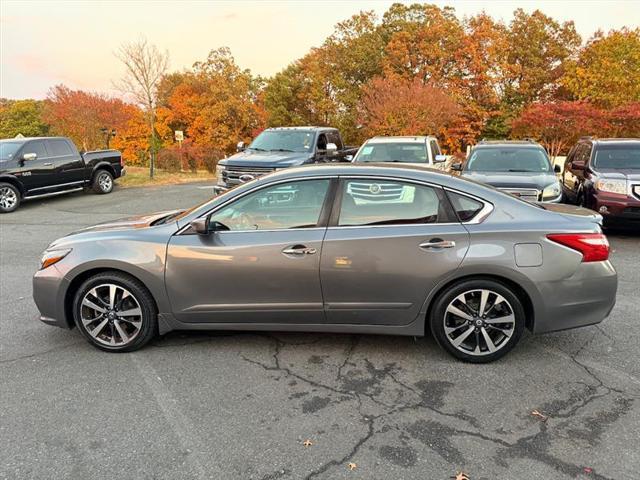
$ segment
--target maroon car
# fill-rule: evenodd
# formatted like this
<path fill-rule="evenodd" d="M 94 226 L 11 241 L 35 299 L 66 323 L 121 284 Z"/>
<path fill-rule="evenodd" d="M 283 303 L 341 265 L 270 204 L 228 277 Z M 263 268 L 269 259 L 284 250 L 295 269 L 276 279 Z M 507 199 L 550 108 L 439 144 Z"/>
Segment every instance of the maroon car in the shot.
<path fill-rule="evenodd" d="M 640 139 L 596 139 L 588 137 L 582 139 L 570 151 L 565 162 L 562 179 L 564 198 L 568 201 L 595 210 L 603 216 L 605 225 L 640 226 Z"/>

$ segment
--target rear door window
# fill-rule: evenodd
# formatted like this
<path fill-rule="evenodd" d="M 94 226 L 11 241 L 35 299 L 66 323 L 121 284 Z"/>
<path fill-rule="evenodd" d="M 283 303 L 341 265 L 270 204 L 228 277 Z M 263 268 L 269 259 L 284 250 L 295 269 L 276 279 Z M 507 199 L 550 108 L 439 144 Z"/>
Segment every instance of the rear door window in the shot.
<path fill-rule="evenodd" d="M 62 139 L 55 139 L 51 140 L 48 140 L 48 149 L 51 153 L 51 156 L 57 157 L 58 156 L 66 156 L 73 155 L 74 153 L 67 141 Z"/>
<path fill-rule="evenodd" d="M 419 224 L 440 223 L 450 221 L 450 217 L 443 201 L 443 193 L 441 189 L 428 186 L 383 179 L 350 179 L 344 181 L 342 185 L 342 197 L 338 221 L 339 226 L 363 226 L 386 225 Z"/>

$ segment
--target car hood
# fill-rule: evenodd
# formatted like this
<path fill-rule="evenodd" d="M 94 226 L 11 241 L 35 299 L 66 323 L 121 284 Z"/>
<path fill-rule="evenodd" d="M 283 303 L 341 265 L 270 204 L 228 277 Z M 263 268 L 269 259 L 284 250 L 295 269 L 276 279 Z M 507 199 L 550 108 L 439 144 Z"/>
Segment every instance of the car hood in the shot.
<path fill-rule="evenodd" d="M 467 178 L 499 188 L 532 188 L 540 190 L 554 182 L 557 178 L 555 174 L 551 172 L 499 172 L 463 171 L 461 175 L 463 178 Z"/>
<path fill-rule="evenodd" d="M 614 179 L 626 180 L 633 181 L 640 181 L 640 170 L 636 169 L 599 169 L 597 172 L 599 178 Z"/>
<path fill-rule="evenodd" d="M 220 165 L 229 166 L 248 166 L 282 168 L 299 165 L 301 165 L 310 160 L 312 155 L 311 152 L 280 152 L 276 151 L 270 152 L 266 152 L 251 150 L 245 150 L 219 162 Z"/>
<path fill-rule="evenodd" d="M 115 230 L 138 229 L 148 227 L 154 222 L 166 216 L 179 213 L 184 210 L 173 210 L 141 215 L 127 217 L 121 219 L 104 222 L 93 226 L 87 227 L 72 233 L 71 235 L 88 232 L 97 232 L 111 230 Z"/>

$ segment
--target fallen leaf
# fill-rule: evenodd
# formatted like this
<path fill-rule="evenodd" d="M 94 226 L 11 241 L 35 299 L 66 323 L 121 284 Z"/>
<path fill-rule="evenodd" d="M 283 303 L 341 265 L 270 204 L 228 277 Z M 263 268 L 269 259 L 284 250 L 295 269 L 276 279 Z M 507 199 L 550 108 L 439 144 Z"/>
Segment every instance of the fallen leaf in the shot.
<path fill-rule="evenodd" d="M 541 421 L 545 422 L 548 420 L 548 416 L 547 416 L 543 414 L 537 410 L 533 410 L 531 413 L 532 416 L 538 417 Z"/>
<path fill-rule="evenodd" d="M 584 467 L 583 471 L 587 474 L 591 474 L 593 471 L 594 470 L 590 467 Z"/>
<path fill-rule="evenodd" d="M 357 468 L 357 464 L 355 463 L 349 463 L 348 466 L 349 470 L 353 471 L 354 470 Z"/>
<path fill-rule="evenodd" d="M 467 473 L 461 472 L 457 472 L 455 476 L 456 477 L 450 477 L 451 479 L 458 480 L 471 480 Z"/>
<path fill-rule="evenodd" d="M 308 439 L 304 441 L 303 444 L 306 447 L 312 446 L 313 444 L 314 443 L 310 440 Z"/>

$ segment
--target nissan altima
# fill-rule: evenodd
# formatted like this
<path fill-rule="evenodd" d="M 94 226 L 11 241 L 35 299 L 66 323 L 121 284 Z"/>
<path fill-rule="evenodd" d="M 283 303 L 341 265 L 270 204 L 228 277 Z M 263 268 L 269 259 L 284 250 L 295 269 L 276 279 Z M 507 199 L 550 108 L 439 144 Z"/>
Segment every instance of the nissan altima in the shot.
<path fill-rule="evenodd" d="M 531 203 L 478 183 L 418 166 L 335 164 L 288 169 L 250 181 L 191 209 L 136 217 L 91 227 L 56 240 L 45 251 L 33 280 L 34 297 L 43 322 L 66 328 L 77 327 L 90 343 L 105 351 L 122 352 L 140 349 L 157 335 L 174 330 L 255 330 L 365 333 L 421 336 L 430 331 L 440 346 L 455 357 L 470 362 L 488 362 L 503 356 L 515 346 L 525 330 L 542 333 L 596 324 L 608 316 L 616 301 L 617 275 L 609 260 L 609 245 L 600 228 L 601 215 L 586 209 L 569 205 Z"/>

